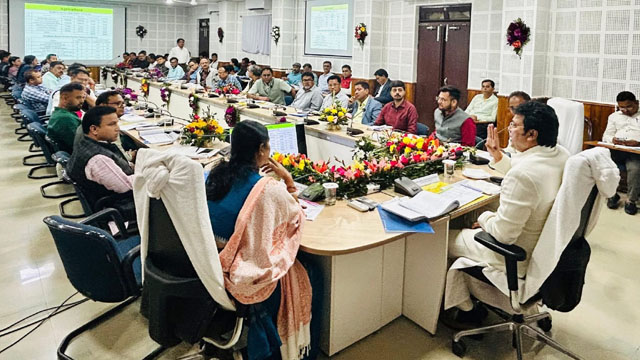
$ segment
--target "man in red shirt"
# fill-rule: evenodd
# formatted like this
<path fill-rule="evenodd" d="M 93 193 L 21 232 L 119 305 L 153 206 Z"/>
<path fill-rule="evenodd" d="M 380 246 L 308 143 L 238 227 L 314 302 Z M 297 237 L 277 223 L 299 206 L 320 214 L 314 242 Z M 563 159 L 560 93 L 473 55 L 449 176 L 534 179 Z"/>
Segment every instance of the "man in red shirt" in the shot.
<path fill-rule="evenodd" d="M 392 102 L 386 104 L 383 108 L 374 124 L 375 125 L 385 125 L 392 126 L 394 130 L 406 131 L 410 133 L 417 134 L 417 126 L 418 114 L 414 105 L 405 100 L 406 91 L 404 82 L 400 81 L 394 81 L 390 83 Z"/>
<path fill-rule="evenodd" d="M 350 96 L 351 89 L 352 75 L 352 71 L 350 66 L 346 64 L 342 66 L 342 75 L 341 88 L 348 89 L 349 89 L 349 94 Z"/>

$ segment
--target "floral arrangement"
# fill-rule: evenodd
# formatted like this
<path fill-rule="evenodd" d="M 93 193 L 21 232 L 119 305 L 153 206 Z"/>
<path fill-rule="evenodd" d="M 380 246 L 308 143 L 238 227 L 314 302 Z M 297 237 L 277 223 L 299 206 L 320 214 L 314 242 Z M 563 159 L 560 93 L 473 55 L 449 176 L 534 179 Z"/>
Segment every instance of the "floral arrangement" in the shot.
<path fill-rule="evenodd" d="M 138 25 L 136 28 L 136 35 L 142 39 L 146 36 L 147 32 L 147 30 L 142 25 Z"/>
<path fill-rule="evenodd" d="M 240 120 L 240 116 L 238 111 L 236 107 L 232 105 L 229 105 L 225 111 L 225 120 L 226 122 L 229 127 L 234 127 Z"/>
<path fill-rule="evenodd" d="M 521 18 L 517 18 L 517 19 L 509 24 L 507 31 L 506 39 L 509 46 L 513 47 L 513 51 L 521 58 L 524 45 L 528 43 L 530 39 L 530 28 L 525 24 Z"/>
<path fill-rule="evenodd" d="M 241 90 L 237 88 L 237 87 L 230 83 L 227 84 L 222 86 L 216 86 L 216 88 L 214 92 L 219 95 L 226 95 L 231 94 L 235 95 L 240 94 Z"/>
<path fill-rule="evenodd" d="M 189 145 L 199 147 L 206 147 L 215 139 L 224 140 L 226 136 L 224 129 L 210 113 L 208 109 L 206 114 L 203 118 L 196 114 L 192 114 L 191 117 L 192 121 L 184 127 L 182 131 L 180 143 L 185 145 Z"/>
<path fill-rule="evenodd" d="M 365 24 L 363 23 L 359 23 L 355 28 L 355 39 L 359 42 L 361 46 L 364 46 L 366 37 L 368 36 L 367 28 Z"/>
<path fill-rule="evenodd" d="M 344 125 L 348 123 L 348 119 L 347 114 L 348 114 L 348 110 L 342 107 L 339 103 L 334 101 L 334 103 L 323 111 L 319 119 L 319 120 L 328 122 L 328 128 L 331 130 L 336 130 L 340 129 L 340 125 Z"/>
<path fill-rule="evenodd" d="M 145 98 L 148 97 L 149 93 L 149 84 L 148 79 L 144 78 L 142 78 L 141 81 L 140 90 Z"/>
<path fill-rule="evenodd" d="M 278 26 L 273 26 L 271 31 L 271 35 L 276 45 L 278 44 L 280 37 L 280 27 Z"/>
<path fill-rule="evenodd" d="M 157 79 L 165 77 L 163 73 L 160 69 L 156 68 L 151 68 L 153 69 L 149 69 L 148 72 L 150 76 L 151 79 Z"/>
<path fill-rule="evenodd" d="M 367 193 L 367 183 L 379 184 L 382 189 L 391 187 L 395 179 L 402 176 L 414 178 L 443 171 L 442 160 L 447 159 L 461 161 L 463 149 L 458 143 L 442 144 L 433 135 L 427 138 L 420 137 L 410 134 L 390 133 L 377 144 L 370 139 L 365 137 L 358 141 L 354 150 L 354 162 L 350 165 L 343 163 L 329 167 L 327 162 L 313 162 L 303 155 L 285 155 L 276 153 L 272 157 L 284 166 L 299 183 L 308 184 L 319 182 L 336 182 L 338 186 L 338 197 L 350 197 L 361 196 Z"/>
<path fill-rule="evenodd" d="M 138 95 L 134 93 L 132 89 L 126 87 L 119 90 L 123 98 L 128 101 L 135 101 L 138 99 Z"/>
<path fill-rule="evenodd" d="M 219 42 L 222 43 L 223 41 L 224 36 L 224 32 L 222 28 L 220 26 L 217 30 L 217 35 L 219 39 Z"/>
<path fill-rule="evenodd" d="M 169 105 L 170 100 L 171 96 L 170 84 L 164 83 L 160 89 L 160 97 L 164 104 L 162 105 L 168 107 Z"/>
<path fill-rule="evenodd" d="M 197 115 L 197 114 L 199 110 L 199 97 L 193 93 L 190 93 L 188 99 L 189 106 L 192 110 L 193 115 Z"/>

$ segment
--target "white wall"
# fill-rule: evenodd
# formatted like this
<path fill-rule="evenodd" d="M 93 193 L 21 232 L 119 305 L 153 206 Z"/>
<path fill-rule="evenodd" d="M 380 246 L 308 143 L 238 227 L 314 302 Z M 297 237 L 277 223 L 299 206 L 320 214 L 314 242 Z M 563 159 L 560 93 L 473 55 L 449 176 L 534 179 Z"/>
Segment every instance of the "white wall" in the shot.
<path fill-rule="evenodd" d="M 8 50 L 8 0 L 0 0 L 0 49 Z"/>

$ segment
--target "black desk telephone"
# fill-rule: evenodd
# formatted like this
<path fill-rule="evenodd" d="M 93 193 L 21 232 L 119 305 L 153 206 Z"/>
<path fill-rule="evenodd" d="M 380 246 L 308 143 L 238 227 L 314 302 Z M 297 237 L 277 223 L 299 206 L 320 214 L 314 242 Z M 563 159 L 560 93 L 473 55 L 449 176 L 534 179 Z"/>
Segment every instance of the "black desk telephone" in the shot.
<path fill-rule="evenodd" d="M 420 186 L 412 180 L 407 177 L 402 177 L 394 180 L 394 190 L 399 193 L 413 197 L 422 190 Z"/>

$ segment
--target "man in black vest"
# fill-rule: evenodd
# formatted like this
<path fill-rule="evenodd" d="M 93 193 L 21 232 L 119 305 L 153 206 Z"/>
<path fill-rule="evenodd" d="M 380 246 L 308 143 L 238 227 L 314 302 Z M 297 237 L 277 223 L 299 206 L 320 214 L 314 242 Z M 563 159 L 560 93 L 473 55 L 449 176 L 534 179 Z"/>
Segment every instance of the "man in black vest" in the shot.
<path fill-rule="evenodd" d="M 77 137 L 74 144 L 74 151 L 67 166 L 71 178 L 76 181 L 94 211 L 98 211 L 107 207 L 112 207 L 118 209 L 125 220 L 136 220 L 132 191 L 133 176 L 134 172 L 133 167 L 114 143 L 118 138 L 119 134 L 118 117 L 115 109 L 107 106 L 98 106 L 88 111 L 82 121 L 83 136 Z"/>

